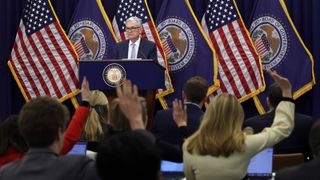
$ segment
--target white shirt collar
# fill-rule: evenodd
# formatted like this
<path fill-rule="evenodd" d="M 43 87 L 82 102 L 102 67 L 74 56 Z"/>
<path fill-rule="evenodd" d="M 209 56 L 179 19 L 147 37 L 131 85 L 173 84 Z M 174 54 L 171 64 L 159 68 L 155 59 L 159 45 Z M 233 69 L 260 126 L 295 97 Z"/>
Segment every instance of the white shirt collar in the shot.
<path fill-rule="evenodd" d="M 135 46 L 137 47 L 140 43 L 141 39 L 140 35 L 138 39 L 134 44 L 130 39 L 129 42 L 129 46 L 131 46 L 133 44 L 137 45 Z"/>

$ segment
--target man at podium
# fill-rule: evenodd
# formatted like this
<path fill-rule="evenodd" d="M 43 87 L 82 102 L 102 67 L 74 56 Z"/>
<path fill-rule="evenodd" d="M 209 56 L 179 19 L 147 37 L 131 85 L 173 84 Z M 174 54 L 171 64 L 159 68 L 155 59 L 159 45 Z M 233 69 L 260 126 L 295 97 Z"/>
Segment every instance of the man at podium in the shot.
<path fill-rule="evenodd" d="M 144 59 L 152 59 L 157 62 L 157 49 L 155 43 L 152 42 L 142 38 L 141 37 L 140 35 L 142 31 L 142 20 L 139 18 L 134 16 L 127 19 L 125 23 L 125 27 L 126 35 L 128 39 L 117 44 L 115 52 L 116 56 L 116 58 L 121 59 L 135 59 L 139 58 Z"/>

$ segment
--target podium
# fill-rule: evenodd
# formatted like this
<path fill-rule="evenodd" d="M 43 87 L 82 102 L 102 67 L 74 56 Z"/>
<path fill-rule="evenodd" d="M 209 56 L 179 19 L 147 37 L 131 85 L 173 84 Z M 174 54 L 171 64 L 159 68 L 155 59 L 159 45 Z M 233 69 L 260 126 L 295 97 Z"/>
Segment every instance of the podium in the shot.
<path fill-rule="evenodd" d="M 90 83 L 90 89 L 111 90 L 115 89 L 117 83 L 122 83 L 125 78 L 130 80 L 139 87 L 139 90 L 154 90 L 164 88 L 164 73 L 165 69 L 160 65 L 152 60 L 102 60 L 98 61 L 80 61 L 79 72 L 79 79 L 81 83 L 84 75 L 86 76 Z"/>
<path fill-rule="evenodd" d="M 137 85 L 139 89 L 139 95 L 145 97 L 147 102 L 148 116 L 148 125 L 149 127 L 153 117 L 154 111 L 155 90 L 159 89 L 163 89 L 165 86 L 165 76 L 164 74 L 165 68 L 160 65 L 152 60 L 147 59 L 141 60 L 138 59 L 134 60 L 130 59 L 130 60 L 119 59 L 121 60 L 110 60 L 88 61 L 79 61 L 79 79 L 81 83 L 85 75 L 90 83 L 90 89 L 97 89 L 105 92 L 110 102 L 115 98 L 116 98 L 116 94 L 115 90 L 117 83 L 122 84 L 126 78 L 132 81 L 132 83 Z"/>

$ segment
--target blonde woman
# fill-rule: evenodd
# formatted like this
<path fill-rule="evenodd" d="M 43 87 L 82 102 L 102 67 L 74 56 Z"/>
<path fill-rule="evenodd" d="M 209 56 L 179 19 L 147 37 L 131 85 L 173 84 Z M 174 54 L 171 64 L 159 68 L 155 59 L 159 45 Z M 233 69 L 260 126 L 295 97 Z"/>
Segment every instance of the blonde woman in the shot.
<path fill-rule="evenodd" d="M 103 138 L 108 128 L 108 103 L 109 105 L 108 100 L 105 94 L 99 90 L 95 90 L 91 92 L 91 95 L 88 101 L 91 107 L 91 111 L 87 119 L 81 139 L 83 140 L 90 141 L 101 141 Z"/>
<path fill-rule="evenodd" d="M 187 139 L 183 145 L 183 158 L 185 175 L 188 180 L 197 180 L 220 179 L 226 180 L 241 179 L 246 176 L 247 168 L 251 158 L 256 154 L 266 148 L 274 145 L 289 135 L 293 129 L 294 123 L 294 104 L 292 98 L 291 85 L 288 79 L 282 77 L 275 72 L 268 71 L 275 81 L 281 88 L 283 92 L 283 98 L 276 110 L 274 122 L 271 127 L 263 129 L 265 130 L 258 134 L 247 134 L 241 130 L 244 117 L 244 113 L 240 104 L 233 95 L 226 94 L 222 94 L 215 98 L 210 104 L 205 113 L 201 124 L 198 130 L 191 136 Z M 176 100 L 174 104 L 176 120 L 180 112 L 180 121 L 186 121 L 186 116 L 185 110 Z"/>

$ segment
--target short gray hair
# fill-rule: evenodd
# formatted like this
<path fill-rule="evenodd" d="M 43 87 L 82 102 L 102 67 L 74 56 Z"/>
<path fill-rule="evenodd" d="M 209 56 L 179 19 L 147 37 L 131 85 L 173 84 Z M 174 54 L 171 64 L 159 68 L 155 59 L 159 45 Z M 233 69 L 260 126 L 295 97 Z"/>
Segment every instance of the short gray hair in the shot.
<path fill-rule="evenodd" d="M 137 22 L 140 28 L 142 25 L 142 20 L 139 18 L 135 16 L 133 16 L 129 18 L 125 21 L 125 24 L 129 23 L 128 22 L 133 20 Z"/>

